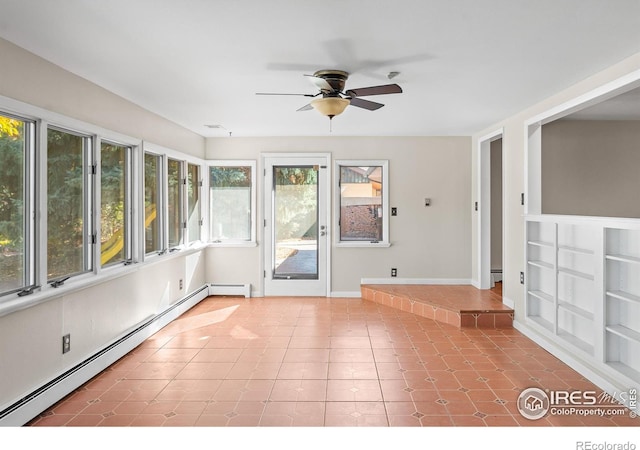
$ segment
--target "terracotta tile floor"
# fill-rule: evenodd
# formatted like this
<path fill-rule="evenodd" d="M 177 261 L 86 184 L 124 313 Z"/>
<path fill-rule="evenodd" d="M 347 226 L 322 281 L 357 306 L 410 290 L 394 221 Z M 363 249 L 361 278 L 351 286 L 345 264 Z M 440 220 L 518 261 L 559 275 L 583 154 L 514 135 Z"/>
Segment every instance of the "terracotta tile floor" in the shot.
<path fill-rule="evenodd" d="M 534 386 L 551 389 L 596 389 L 591 383 L 514 329 L 460 329 L 361 299 L 292 297 L 286 298 L 253 298 L 209 297 L 125 357 L 30 422 L 30 426 L 215 427 L 332 427 L 561 426 L 638 426 L 639 422 L 628 417 L 607 417 L 549 416 L 534 422 L 521 417 L 515 402 L 522 389 Z"/>

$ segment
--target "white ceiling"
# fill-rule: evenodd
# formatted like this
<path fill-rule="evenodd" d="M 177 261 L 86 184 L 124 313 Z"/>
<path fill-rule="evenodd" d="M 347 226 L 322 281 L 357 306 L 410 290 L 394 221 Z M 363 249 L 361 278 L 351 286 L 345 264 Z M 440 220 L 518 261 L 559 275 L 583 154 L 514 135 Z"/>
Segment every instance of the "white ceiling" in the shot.
<path fill-rule="evenodd" d="M 321 1 L 293 0 L 0 0 L 0 36 L 121 96 L 205 136 L 275 136 L 329 135 L 329 120 L 314 111 L 296 112 L 310 99 L 294 96 L 256 96 L 255 92 L 316 93 L 305 75 L 321 69 L 340 69 L 350 72 L 347 89 L 388 83 L 389 71 L 401 72 L 393 81 L 401 85 L 404 93 L 366 98 L 387 105 L 373 112 L 351 106 L 333 121 L 332 135 L 470 135 L 640 51 L 640 0 L 327 0 Z M 217 124 L 225 128 L 209 129 L 206 124 Z"/>

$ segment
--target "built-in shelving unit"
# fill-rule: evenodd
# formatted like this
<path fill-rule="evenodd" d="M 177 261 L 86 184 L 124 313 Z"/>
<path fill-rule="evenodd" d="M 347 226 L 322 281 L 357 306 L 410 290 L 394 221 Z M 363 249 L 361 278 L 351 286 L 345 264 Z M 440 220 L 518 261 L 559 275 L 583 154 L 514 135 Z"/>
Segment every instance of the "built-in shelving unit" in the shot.
<path fill-rule="evenodd" d="M 640 383 L 640 220 L 610 220 L 564 216 L 539 215 L 526 217 L 526 314 L 528 323 L 561 347 L 606 372 L 621 374 L 624 380 Z"/>
<path fill-rule="evenodd" d="M 529 280 L 527 292 L 527 314 L 530 319 L 549 331 L 553 331 L 555 327 L 554 313 L 556 301 L 556 275 L 556 257 L 555 253 L 556 243 L 556 225 L 552 223 L 528 222 L 527 237 L 527 272 L 526 279 Z"/>
<path fill-rule="evenodd" d="M 605 232 L 605 254 L 606 276 L 605 307 L 605 339 L 607 343 L 605 357 L 606 363 L 633 379 L 640 380 L 640 230 L 631 229 L 607 228 Z"/>

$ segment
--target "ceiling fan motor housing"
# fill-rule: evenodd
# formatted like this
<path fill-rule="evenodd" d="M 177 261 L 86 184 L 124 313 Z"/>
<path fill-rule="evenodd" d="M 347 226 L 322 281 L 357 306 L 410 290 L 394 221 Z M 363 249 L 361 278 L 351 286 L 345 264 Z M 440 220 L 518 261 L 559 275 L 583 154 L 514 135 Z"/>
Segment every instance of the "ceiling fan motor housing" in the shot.
<path fill-rule="evenodd" d="M 312 76 L 323 79 L 330 85 L 333 91 L 326 90 L 322 90 L 323 96 L 332 97 L 337 97 L 344 92 L 345 85 L 347 80 L 349 76 L 349 73 L 344 71 L 338 70 L 321 70 L 315 72 Z"/>

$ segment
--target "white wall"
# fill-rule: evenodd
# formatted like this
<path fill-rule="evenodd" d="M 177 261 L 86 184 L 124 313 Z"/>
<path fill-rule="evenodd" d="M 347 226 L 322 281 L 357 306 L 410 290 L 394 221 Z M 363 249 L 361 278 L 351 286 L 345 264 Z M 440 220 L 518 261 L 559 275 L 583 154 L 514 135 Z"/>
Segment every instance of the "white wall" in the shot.
<path fill-rule="evenodd" d="M 332 248 L 332 283 L 331 290 L 334 294 L 359 292 L 361 278 L 389 278 L 392 266 L 398 268 L 398 278 L 420 278 L 470 280 L 471 274 L 470 253 L 471 199 L 471 150 L 469 137 L 353 137 L 211 138 L 207 140 L 206 159 L 253 159 L 259 162 L 261 153 L 284 152 L 330 152 L 333 159 L 389 159 L 390 207 L 398 207 L 398 215 L 390 218 L 390 240 L 392 245 L 387 248 Z M 209 248 L 207 254 L 207 267 L 215 283 L 251 283 L 254 292 L 262 293 L 262 246 L 252 248 Z M 433 199 L 430 207 L 424 207 L 425 197 Z M 258 181 L 258 199 L 262 198 L 262 185 Z M 257 223 L 263 221 L 260 210 Z M 261 243 L 260 226 L 257 237 Z M 258 174 L 263 173 L 259 165 Z"/>
<path fill-rule="evenodd" d="M 41 292 L 24 297 L 24 301 L 35 303 L 23 309 L 7 308 L 10 296 L 0 298 L 0 410 L 14 402 L 110 343 L 130 328 L 205 284 L 206 277 L 204 256 L 201 250 L 192 250 L 159 257 L 154 261 L 125 267 L 119 274 L 100 279 L 100 283 L 82 287 L 72 279 L 56 291 L 57 296 L 45 297 Z M 192 156 L 203 157 L 205 144 L 204 138 L 143 109 L 25 51 L 0 38 L 0 52 L 2 59 L 0 66 L 0 95 L 119 133 L 146 140 Z M 63 355 L 61 351 L 61 338 L 66 333 L 71 333 L 71 351 Z M 185 285 L 181 291 L 178 287 L 178 279 L 183 279 Z"/>

